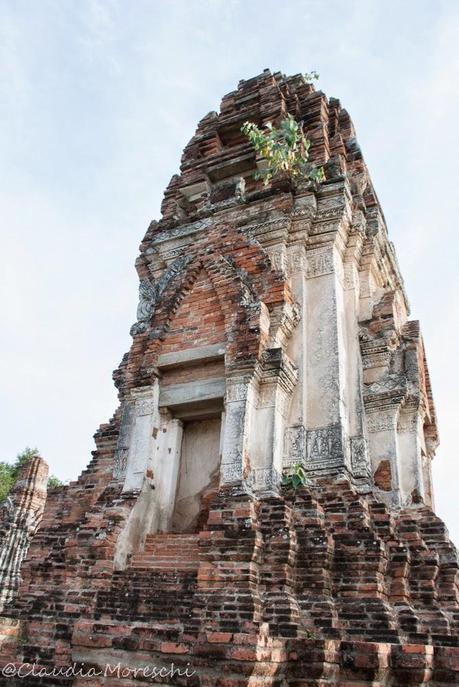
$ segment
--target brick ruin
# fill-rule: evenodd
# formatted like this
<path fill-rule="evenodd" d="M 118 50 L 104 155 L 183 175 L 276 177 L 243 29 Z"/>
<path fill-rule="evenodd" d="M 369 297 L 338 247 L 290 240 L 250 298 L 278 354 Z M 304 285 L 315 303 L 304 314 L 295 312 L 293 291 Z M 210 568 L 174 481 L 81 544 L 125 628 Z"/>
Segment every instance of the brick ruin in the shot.
<path fill-rule="evenodd" d="M 40 678 L 39 685 L 71 684 L 81 686 L 162 684 L 195 687 L 260 687 L 458 685 L 458 556 L 443 523 L 434 513 L 430 466 L 438 441 L 436 416 L 419 322 L 408 320 L 409 308 L 395 253 L 348 114 L 336 99 L 329 99 L 301 77 L 266 71 L 224 96 L 219 113 L 211 112 L 201 120 L 164 195 L 161 220 L 152 222 L 142 242 L 136 266 L 140 282 L 137 321 L 132 328 L 133 344 L 114 375 L 121 403 L 113 418 L 98 430 L 92 460 L 77 481 L 49 493 L 42 521 L 23 566 L 20 590 L 3 611 L 0 633 L 2 663 L 27 661 L 44 666 L 123 666 L 123 677 Z M 292 184 L 280 177 L 265 188 L 253 173 L 262 163 L 240 131 L 243 121 L 277 122 L 288 113 L 304 124 L 314 163 L 324 166 L 326 181 L 318 187 Z M 295 490 L 280 486 L 282 472 L 300 463 L 307 473 L 307 484 Z M 193 674 L 143 678 L 131 671 L 146 666 L 167 667 L 172 664 Z M 38 680 L 10 678 L 0 684 L 37 684 Z"/>
<path fill-rule="evenodd" d="M 5 605 L 12 601 L 19 587 L 21 567 L 33 537 L 38 529 L 43 513 L 47 496 L 48 465 L 40 456 L 33 456 L 20 469 L 15 485 L 7 497 L 0 505 L 0 612 L 4 609 Z"/>

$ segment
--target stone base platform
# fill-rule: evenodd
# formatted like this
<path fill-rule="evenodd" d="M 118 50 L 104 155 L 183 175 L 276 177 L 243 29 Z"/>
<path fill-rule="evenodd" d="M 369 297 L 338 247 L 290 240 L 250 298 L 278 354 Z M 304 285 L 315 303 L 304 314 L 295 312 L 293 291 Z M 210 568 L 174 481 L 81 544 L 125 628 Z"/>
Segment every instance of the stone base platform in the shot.
<path fill-rule="evenodd" d="M 370 495 L 358 494 L 346 480 L 333 484 L 325 483 L 258 500 L 233 488 L 220 491 L 211 507 L 206 528 L 197 534 L 149 534 L 143 552 L 134 555 L 124 571 L 104 570 L 99 561 L 98 572 L 61 583 L 58 595 L 34 597 L 32 585 L 10 619 L 6 610 L 2 626 L 2 663 L 24 661 L 47 666 L 83 664 L 101 669 L 119 664 L 127 671 L 152 666 L 167 668 L 172 663 L 194 675 L 143 680 L 128 671 L 122 681 L 117 678 L 31 681 L 30 684 L 115 685 L 130 687 L 147 684 L 230 687 L 297 687 L 333 685 L 401 685 L 453 685 L 459 682 L 457 587 L 458 559 L 441 520 L 426 506 L 393 511 Z M 20 679 L 3 678 L 2 685 L 29 684 Z M 37 562 L 36 576 L 43 575 L 43 563 Z M 48 573 L 56 575 L 56 565 Z"/>

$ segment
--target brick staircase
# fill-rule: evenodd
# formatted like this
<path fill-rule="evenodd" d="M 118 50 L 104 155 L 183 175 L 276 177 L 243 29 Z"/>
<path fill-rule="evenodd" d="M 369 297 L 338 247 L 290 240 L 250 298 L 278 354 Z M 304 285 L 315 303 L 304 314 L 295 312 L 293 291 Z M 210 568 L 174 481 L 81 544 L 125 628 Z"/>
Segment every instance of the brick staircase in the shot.
<path fill-rule="evenodd" d="M 143 551 L 134 555 L 131 561 L 131 568 L 138 569 L 144 569 L 162 571 L 197 571 L 199 564 L 199 534 L 175 534 L 168 533 L 164 534 L 152 534 L 147 536 Z"/>

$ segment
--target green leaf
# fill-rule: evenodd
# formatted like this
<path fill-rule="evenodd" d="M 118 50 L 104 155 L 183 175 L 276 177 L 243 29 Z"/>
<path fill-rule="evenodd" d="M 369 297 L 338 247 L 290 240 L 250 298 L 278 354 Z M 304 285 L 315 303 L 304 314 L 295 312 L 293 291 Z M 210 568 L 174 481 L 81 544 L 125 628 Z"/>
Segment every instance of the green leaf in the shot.
<path fill-rule="evenodd" d="M 301 479 L 298 475 L 294 474 L 293 476 L 292 474 L 292 484 L 295 489 L 299 487 L 302 483 Z"/>
<path fill-rule="evenodd" d="M 253 122 L 245 122 L 240 129 L 248 138 L 257 153 L 267 161 L 267 169 L 263 170 L 262 174 L 256 174 L 254 179 L 263 179 L 265 187 L 277 175 L 281 173 L 285 174 L 292 179 L 296 179 L 302 177 L 319 183 L 325 179 L 323 168 L 316 168 L 308 162 L 309 151 L 311 144 L 304 134 L 302 128 L 302 124 L 298 123 L 290 113 L 279 124 L 277 128 L 273 126 L 271 122 L 267 122 L 263 131 Z"/>

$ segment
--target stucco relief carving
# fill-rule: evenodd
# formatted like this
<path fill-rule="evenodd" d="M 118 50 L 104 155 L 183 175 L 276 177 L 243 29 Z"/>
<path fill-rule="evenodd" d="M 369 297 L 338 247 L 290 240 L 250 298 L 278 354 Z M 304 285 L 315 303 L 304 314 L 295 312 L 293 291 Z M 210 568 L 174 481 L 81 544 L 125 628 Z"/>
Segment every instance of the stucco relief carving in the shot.
<path fill-rule="evenodd" d="M 280 348 L 284 349 L 288 340 L 301 319 L 301 309 L 299 303 L 293 303 L 291 304 L 287 304 L 281 312 L 277 312 L 272 318 L 270 332 L 271 332 L 270 345 L 273 348 Z"/>
<path fill-rule="evenodd" d="M 171 239 L 188 236 L 190 235 L 208 228 L 214 221 L 212 217 L 208 217 L 177 227 L 168 229 L 159 233 L 155 237 L 155 244 L 157 245 L 163 242 L 169 242 Z"/>
<path fill-rule="evenodd" d="M 354 263 L 346 262 L 343 267 L 343 283 L 344 289 L 348 290 L 355 289 L 358 283 L 358 272 L 356 267 Z"/>
<path fill-rule="evenodd" d="M 291 217 L 296 220 L 303 220 L 308 222 L 308 225 L 313 220 L 315 215 L 315 211 L 311 208 L 305 208 L 297 207 L 292 212 Z"/>
<path fill-rule="evenodd" d="M 223 437 L 222 453 L 221 476 L 223 482 L 229 482 L 241 479 L 243 467 L 242 464 L 242 455 L 245 439 L 245 418 L 247 402 L 246 399 L 226 404 L 225 421 Z"/>
<path fill-rule="evenodd" d="M 14 517 L 15 510 L 16 510 L 12 500 L 11 496 L 7 496 L 5 500 L 0 503 L 0 521 L 6 524 L 8 524 L 13 521 Z"/>
<path fill-rule="evenodd" d="M 333 273 L 334 269 L 334 265 L 333 248 L 328 246 L 320 248 L 307 251 L 306 274 L 307 278 L 312 278 L 321 276 L 327 274 Z"/>
<path fill-rule="evenodd" d="M 325 207 L 321 203 L 316 216 L 316 222 L 327 222 L 331 220 L 341 220 L 344 214 L 345 210 L 345 205 L 341 203 L 333 203 Z M 332 201 L 327 201 L 330 203 Z"/>
<path fill-rule="evenodd" d="M 260 384 L 257 402 L 257 407 L 261 409 L 275 408 L 284 418 L 287 412 L 291 394 L 291 390 L 286 391 L 285 389 L 280 386 L 280 381 Z"/>
<path fill-rule="evenodd" d="M 181 256 L 186 248 L 186 245 L 182 244 L 181 245 L 170 248 L 166 250 L 162 251 L 161 256 L 162 260 L 165 262 L 166 266 L 177 258 Z"/>
<path fill-rule="evenodd" d="M 419 428 L 420 418 L 417 412 L 411 415 L 401 414 L 398 420 L 397 427 L 397 431 L 399 432 L 416 433 Z"/>
<path fill-rule="evenodd" d="M 227 484 L 240 481 L 242 478 L 242 459 L 229 463 L 225 463 L 221 465 L 220 471 L 222 483 Z"/>
<path fill-rule="evenodd" d="M 288 427 L 285 432 L 284 451 L 284 466 L 289 466 L 305 462 L 306 458 L 306 430 L 303 424 Z"/>
<path fill-rule="evenodd" d="M 340 402 L 340 384 L 337 370 L 330 367 L 324 374 L 319 377 L 319 382 L 320 396 L 325 396 L 327 400 L 327 407 L 325 412 L 324 410 L 324 419 L 332 421 L 338 417 Z"/>
<path fill-rule="evenodd" d="M 120 447 L 116 449 L 114 458 L 113 477 L 117 479 L 124 477 L 126 473 L 127 467 L 128 457 L 129 451 L 129 447 Z"/>
<path fill-rule="evenodd" d="M 152 399 L 137 399 L 135 405 L 136 415 L 139 416 L 151 415 L 153 413 L 155 405 Z"/>
<path fill-rule="evenodd" d="M 365 216 L 362 210 L 355 210 L 353 215 L 352 222 L 352 230 L 361 234 L 364 235 L 366 230 L 366 221 Z"/>
<path fill-rule="evenodd" d="M 368 477 L 370 472 L 367 443 L 364 437 L 360 436 L 350 437 L 351 466 L 354 476 L 359 477 Z"/>
<path fill-rule="evenodd" d="M 262 383 L 259 388 L 258 399 L 257 407 L 262 408 L 274 407 L 276 404 L 276 392 L 277 388 L 275 383 Z"/>
<path fill-rule="evenodd" d="M 367 426 L 368 432 L 373 433 L 384 431 L 395 431 L 396 429 L 398 408 L 394 409 L 384 410 L 367 414 Z"/>
<path fill-rule="evenodd" d="M 342 199 L 330 199 L 325 201 L 321 201 L 316 215 L 310 229 L 310 234 L 315 235 L 332 231 L 338 231 L 344 222 L 347 226 L 350 221 L 350 214 L 346 204 L 343 203 Z"/>
<path fill-rule="evenodd" d="M 306 254 L 304 248 L 299 247 L 297 249 L 289 251 L 287 257 L 287 271 L 289 277 L 297 273 L 306 271 L 306 267 L 307 263 Z"/>
<path fill-rule="evenodd" d="M 229 403 L 238 401 L 242 401 L 246 399 L 248 395 L 248 381 L 243 381 L 235 382 L 231 380 L 227 380 L 226 385 L 226 402 Z"/>
<path fill-rule="evenodd" d="M 317 203 L 315 194 L 311 193 L 307 193 L 306 195 L 301 195 L 298 191 L 295 197 L 294 202 L 293 216 L 302 216 L 307 217 L 312 219 L 315 215 L 317 211 Z"/>
<path fill-rule="evenodd" d="M 114 458 L 113 475 L 115 479 L 118 479 L 124 477 L 126 473 L 130 442 L 134 418 L 135 414 L 132 402 L 125 402 L 122 414 L 117 445 Z"/>
<path fill-rule="evenodd" d="M 371 298 L 374 290 L 372 283 L 371 275 L 369 270 L 365 270 L 359 269 L 360 281 L 360 298 Z"/>
<path fill-rule="evenodd" d="M 374 207 L 368 208 L 366 212 L 367 222 L 367 231 L 369 236 L 374 236 L 380 232 L 384 224 L 379 208 L 375 205 Z"/>
<path fill-rule="evenodd" d="M 255 468 L 251 470 L 246 481 L 247 486 L 254 491 L 278 491 L 281 480 L 281 476 L 273 466 L 268 468 Z"/>
<path fill-rule="evenodd" d="M 137 311 L 137 321 L 131 328 L 131 335 L 134 336 L 146 330 L 148 322 L 150 321 L 154 314 L 157 303 L 168 284 L 175 275 L 183 271 L 192 258 L 192 256 L 188 256 L 180 255 L 159 278 L 154 284 L 147 279 L 141 279 L 139 286 L 139 301 Z"/>
<path fill-rule="evenodd" d="M 369 369 L 375 367 L 384 367 L 389 364 L 391 355 L 389 351 L 386 352 L 362 355 L 363 358 L 362 363 L 364 369 Z"/>
<path fill-rule="evenodd" d="M 366 396 L 380 394 L 396 390 L 402 393 L 406 390 L 407 383 L 406 378 L 398 374 L 389 374 L 391 373 L 385 375 L 380 379 L 370 384 L 365 384 L 364 395 Z"/>
<path fill-rule="evenodd" d="M 331 374 L 335 376 L 335 364 L 334 359 L 338 354 L 338 341 L 335 323 L 337 314 L 335 297 L 334 296 L 323 303 L 322 309 L 321 326 L 316 330 L 310 353 L 314 363 L 318 363 L 323 360 L 328 360 Z"/>
<path fill-rule="evenodd" d="M 275 234 L 279 234 L 287 236 L 291 221 L 290 217 L 283 216 L 270 219 L 263 222 L 257 222 L 249 224 L 244 227 L 244 231 L 255 236 L 258 236 L 267 232 L 275 232 Z"/>
<path fill-rule="evenodd" d="M 285 251 L 281 249 L 277 249 L 272 251 L 268 251 L 269 256 L 273 269 L 280 271 L 286 271 L 286 260 Z"/>
<path fill-rule="evenodd" d="M 344 461 L 344 450 L 341 424 L 335 424 L 329 426 L 307 431 L 307 466 L 316 467 L 318 463 L 325 467 L 330 464 Z"/>

